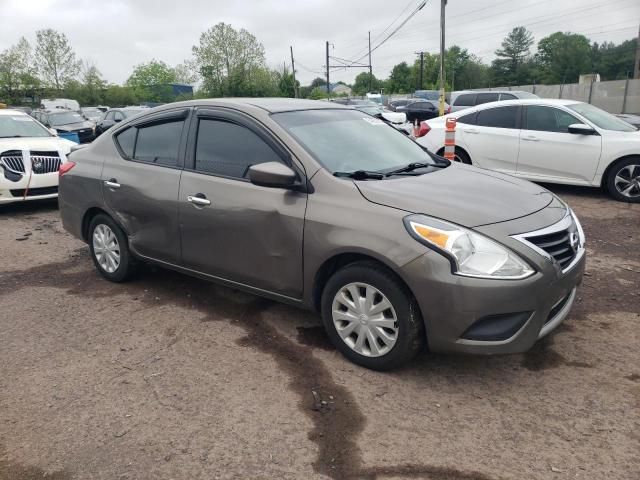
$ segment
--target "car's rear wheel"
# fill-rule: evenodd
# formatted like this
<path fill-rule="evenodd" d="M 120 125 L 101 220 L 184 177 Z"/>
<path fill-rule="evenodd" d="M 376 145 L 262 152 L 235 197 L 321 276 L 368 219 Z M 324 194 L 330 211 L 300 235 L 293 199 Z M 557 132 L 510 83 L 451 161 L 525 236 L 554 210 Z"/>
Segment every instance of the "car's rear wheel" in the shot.
<path fill-rule="evenodd" d="M 129 250 L 127 237 L 119 226 L 108 216 L 103 214 L 99 214 L 94 217 L 90 223 L 89 230 L 89 244 L 92 258 L 96 267 L 101 274 L 107 279 L 114 282 L 123 282 L 134 273 L 136 266 L 135 258 L 133 259 Z"/>
<path fill-rule="evenodd" d="M 634 203 L 640 203 L 640 157 L 632 157 L 620 161 L 613 165 L 609 171 L 606 180 L 606 186 L 609 193 L 612 197 L 619 201 Z"/>
<path fill-rule="evenodd" d="M 407 362 L 414 357 L 424 343 L 424 328 L 416 301 L 403 283 L 391 272 L 373 262 L 358 262 L 346 266 L 334 274 L 327 283 L 323 292 L 321 306 L 323 322 L 330 338 L 338 350 L 354 363 L 376 370 L 387 370 L 395 368 Z"/>

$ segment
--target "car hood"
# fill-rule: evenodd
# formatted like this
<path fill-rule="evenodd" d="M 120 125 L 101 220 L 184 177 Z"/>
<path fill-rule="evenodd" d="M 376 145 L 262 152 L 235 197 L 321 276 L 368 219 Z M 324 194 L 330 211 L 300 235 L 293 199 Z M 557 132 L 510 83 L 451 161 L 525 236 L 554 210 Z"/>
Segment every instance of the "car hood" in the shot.
<path fill-rule="evenodd" d="M 406 122 L 406 115 L 405 113 L 397 112 L 385 111 L 381 113 L 381 116 L 388 121 L 395 124 L 401 124 Z"/>
<path fill-rule="evenodd" d="M 9 150 L 24 150 L 41 151 L 60 150 L 66 154 L 70 152 L 72 146 L 76 145 L 74 142 L 57 137 L 29 137 L 25 138 L 10 138 L 0 139 L 0 153 Z"/>
<path fill-rule="evenodd" d="M 527 181 L 507 175 L 470 166 L 454 163 L 447 167 L 433 172 L 415 176 L 398 176 L 388 180 L 364 181 L 355 182 L 362 195 L 371 202 L 403 210 L 412 213 L 420 213 L 450 221 L 469 228 L 507 221 L 529 215 L 546 207 L 553 199 L 553 195 L 544 188 Z"/>
<path fill-rule="evenodd" d="M 94 126 L 92 122 L 84 121 L 75 123 L 62 125 L 53 127 L 58 131 L 67 132 L 71 132 L 84 129 L 90 129 Z"/>

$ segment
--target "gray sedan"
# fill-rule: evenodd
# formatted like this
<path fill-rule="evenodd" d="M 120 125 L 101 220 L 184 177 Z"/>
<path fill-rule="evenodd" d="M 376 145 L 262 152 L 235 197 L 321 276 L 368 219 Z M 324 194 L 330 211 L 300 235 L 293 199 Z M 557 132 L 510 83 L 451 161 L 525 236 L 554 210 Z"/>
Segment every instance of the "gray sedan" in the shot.
<path fill-rule="evenodd" d="M 505 175 L 445 161 L 378 119 L 333 103 L 290 99 L 222 99 L 181 102 L 159 107 L 121 122 L 90 145 L 72 153 L 60 172 L 60 209 L 65 229 L 88 243 L 97 270 L 108 280 L 122 282 L 144 261 L 319 312 L 332 342 L 349 359 L 368 368 L 387 370 L 409 361 L 426 344 L 430 350 L 484 354 L 523 352 L 561 323 L 572 307 L 585 265 L 584 235 L 576 216 L 563 202 L 542 187 Z"/>

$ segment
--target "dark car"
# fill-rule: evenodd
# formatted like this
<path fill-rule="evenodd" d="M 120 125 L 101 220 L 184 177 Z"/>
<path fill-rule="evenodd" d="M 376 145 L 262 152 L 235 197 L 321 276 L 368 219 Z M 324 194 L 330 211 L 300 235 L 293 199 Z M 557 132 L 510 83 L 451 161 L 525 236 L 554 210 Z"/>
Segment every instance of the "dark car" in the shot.
<path fill-rule="evenodd" d="M 32 112 L 32 116 L 46 126 L 55 130 L 60 134 L 76 134 L 80 143 L 88 143 L 94 140 L 95 136 L 95 127 L 94 123 L 87 120 L 79 113 L 71 110 L 64 110 L 46 111 L 38 110 Z"/>
<path fill-rule="evenodd" d="M 107 111 L 101 119 L 96 123 L 96 136 L 98 136 L 116 124 L 127 118 L 131 117 L 148 110 L 146 107 L 126 107 L 122 108 L 114 108 Z"/>
<path fill-rule="evenodd" d="M 439 105 L 437 100 L 423 100 L 413 102 L 405 106 L 396 107 L 397 112 L 405 113 L 408 121 L 412 123 L 417 120 L 418 122 L 431 119 L 439 116 Z M 450 113 L 449 105 L 445 103 L 445 113 Z"/>
<path fill-rule="evenodd" d="M 60 212 L 64 229 L 86 242 L 98 272 L 110 281 L 123 282 L 140 262 L 147 262 L 303 307 L 319 310 L 330 339 L 343 354 L 360 365 L 381 370 L 392 368 L 410 360 L 426 342 L 431 350 L 483 354 L 523 352 L 562 324 L 576 298 L 585 265 L 584 235 L 577 219 L 569 207 L 544 188 L 521 179 L 440 158 L 382 122 L 353 109 L 328 102 L 276 98 L 230 98 L 171 103 L 119 123 L 88 146 L 70 153 L 68 163 L 60 171 Z"/>
<path fill-rule="evenodd" d="M 393 100 L 388 103 L 388 108 L 393 111 L 397 111 L 397 108 L 406 106 L 417 101 L 421 101 L 420 99 L 410 98 L 406 98 L 408 99 L 403 99 Z"/>

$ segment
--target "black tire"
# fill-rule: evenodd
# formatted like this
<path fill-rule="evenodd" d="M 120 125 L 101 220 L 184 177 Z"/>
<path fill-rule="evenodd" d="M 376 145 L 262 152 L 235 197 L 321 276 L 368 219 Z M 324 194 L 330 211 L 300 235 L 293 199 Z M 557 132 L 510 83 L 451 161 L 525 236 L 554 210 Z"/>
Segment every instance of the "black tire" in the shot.
<path fill-rule="evenodd" d="M 466 151 L 459 147 L 455 147 L 455 157 L 454 161 L 458 162 L 463 164 L 472 165 L 472 161 L 470 157 Z M 443 148 L 437 152 L 439 156 L 444 156 L 444 148 Z"/>
<path fill-rule="evenodd" d="M 119 226 L 114 222 L 112 218 L 104 214 L 98 214 L 91 220 L 87 236 L 92 259 L 96 268 L 101 275 L 108 280 L 114 282 L 124 282 L 134 274 L 138 265 L 135 259 L 133 258 L 129 249 L 127 236 Z M 111 272 L 104 268 L 98 260 L 94 247 L 94 235 L 97 228 L 102 225 L 107 227 L 112 231 L 116 238 L 119 249 L 119 265 Z"/>
<path fill-rule="evenodd" d="M 619 173 L 623 172 L 623 178 L 626 178 L 624 170 L 631 165 L 635 165 L 636 167 L 634 173 L 636 177 L 640 174 L 640 157 L 636 157 L 627 158 L 614 163 L 609 170 L 605 179 L 605 187 L 610 196 L 619 201 L 631 203 L 640 203 L 640 184 L 633 188 L 632 192 L 634 196 L 627 196 L 621 193 L 616 186 L 616 178 Z"/>
<path fill-rule="evenodd" d="M 420 314 L 418 304 L 406 287 L 393 273 L 384 267 L 372 261 L 363 261 L 350 264 L 340 269 L 330 277 L 322 293 L 321 306 L 322 319 L 327 333 L 335 347 L 348 359 L 357 364 L 370 369 L 382 371 L 394 369 L 410 361 L 421 349 L 425 342 L 424 324 Z M 357 352 L 344 342 L 338 333 L 332 317 L 332 307 L 335 295 L 345 286 L 356 282 L 361 282 L 372 286 L 381 292 L 388 299 L 396 313 L 398 334 L 395 344 L 386 354 L 375 357 L 367 356 Z"/>

